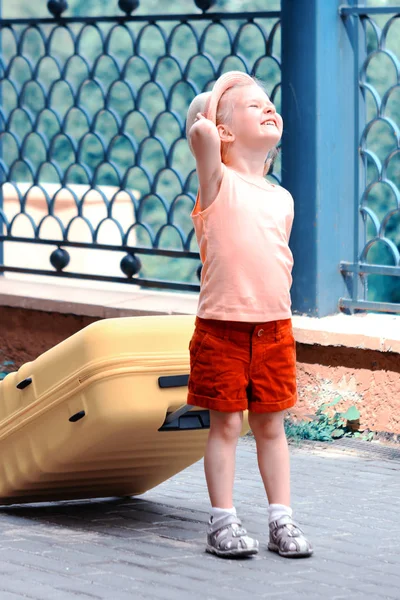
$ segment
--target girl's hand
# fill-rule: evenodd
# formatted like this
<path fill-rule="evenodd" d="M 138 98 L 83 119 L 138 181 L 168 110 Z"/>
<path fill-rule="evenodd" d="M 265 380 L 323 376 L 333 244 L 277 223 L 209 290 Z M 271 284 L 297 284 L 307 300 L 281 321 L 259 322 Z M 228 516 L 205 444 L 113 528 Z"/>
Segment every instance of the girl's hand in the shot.
<path fill-rule="evenodd" d="M 217 135 L 219 139 L 217 128 L 214 123 L 208 119 L 207 119 L 205 115 L 199 112 L 197 113 L 193 124 L 189 131 L 189 135 L 192 143 L 192 136 L 197 133 L 208 135 L 212 132 L 212 135 Z"/>
<path fill-rule="evenodd" d="M 189 131 L 190 142 L 197 161 L 198 155 L 205 151 L 206 152 L 212 151 L 213 148 L 220 152 L 220 137 L 216 125 L 210 120 L 206 118 L 203 114 L 199 112 L 197 114 L 193 124 Z"/>

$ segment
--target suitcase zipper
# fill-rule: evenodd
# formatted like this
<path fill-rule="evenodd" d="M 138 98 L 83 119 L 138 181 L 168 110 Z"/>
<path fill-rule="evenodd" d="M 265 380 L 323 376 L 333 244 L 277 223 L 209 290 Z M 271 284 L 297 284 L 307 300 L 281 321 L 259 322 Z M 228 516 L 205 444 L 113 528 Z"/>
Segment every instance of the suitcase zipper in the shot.
<path fill-rule="evenodd" d="M 182 354 L 165 358 L 161 364 L 158 356 L 156 357 L 152 355 L 134 356 L 128 358 L 111 361 L 103 361 L 92 366 L 87 366 L 84 371 L 78 375 L 78 380 L 80 384 L 86 383 L 87 381 L 104 374 L 105 369 L 111 373 L 119 373 L 117 374 L 130 373 L 144 374 L 157 372 L 158 373 L 175 371 L 179 374 L 189 370 L 189 362 L 186 355 Z M 113 362 L 115 366 L 113 369 Z"/>

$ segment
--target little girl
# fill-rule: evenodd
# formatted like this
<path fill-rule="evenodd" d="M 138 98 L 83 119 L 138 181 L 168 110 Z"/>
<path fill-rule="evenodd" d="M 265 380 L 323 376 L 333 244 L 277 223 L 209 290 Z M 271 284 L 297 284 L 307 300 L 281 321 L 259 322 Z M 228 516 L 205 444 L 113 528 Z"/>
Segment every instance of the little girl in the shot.
<path fill-rule="evenodd" d="M 293 218 L 293 199 L 287 191 L 268 182 L 264 177 L 269 165 L 267 158 L 282 136 L 282 119 L 261 86 L 249 76 L 240 72 L 228 72 L 217 80 L 212 91 L 196 96 L 189 107 L 187 122 L 188 143 L 196 161 L 199 190 L 192 216 L 202 262 L 201 287 L 195 329 L 190 345 L 190 371 L 188 404 L 210 409 L 210 429 L 204 462 L 207 485 L 212 507 L 208 526 L 206 550 L 221 557 L 253 555 L 258 552 L 258 541 L 248 536 L 233 506 L 233 492 L 236 446 L 242 427 L 244 409 L 248 409 L 249 423 L 256 440 L 258 465 L 269 503 L 269 549 L 285 557 L 309 557 L 312 553 L 311 545 L 293 520 L 290 505 L 290 478 L 289 453 L 284 428 L 284 413 L 296 403 L 296 368 L 295 343 L 292 332 L 290 291 L 293 260 L 288 244 Z"/>

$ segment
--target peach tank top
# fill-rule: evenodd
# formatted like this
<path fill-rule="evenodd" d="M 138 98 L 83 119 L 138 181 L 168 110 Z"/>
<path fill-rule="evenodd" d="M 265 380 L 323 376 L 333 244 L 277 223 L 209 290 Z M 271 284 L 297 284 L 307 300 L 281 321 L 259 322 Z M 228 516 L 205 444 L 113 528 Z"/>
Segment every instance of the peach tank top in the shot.
<path fill-rule="evenodd" d="M 293 200 L 289 192 L 278 186 L 272 186 L 265 181 L 255 181 L 223 165 L 223 175 L 220 190 L 214 202 L 204 211 L 200 211 L 199 194 L 191 215 L 199 247 L 202 262 L 201 285 L 197 314 L 200 318 L 249 322 L 263 322 L 291 318 L 290 290 L 292 279 L 293 258 L 288 243 L 293 220 Z"/>

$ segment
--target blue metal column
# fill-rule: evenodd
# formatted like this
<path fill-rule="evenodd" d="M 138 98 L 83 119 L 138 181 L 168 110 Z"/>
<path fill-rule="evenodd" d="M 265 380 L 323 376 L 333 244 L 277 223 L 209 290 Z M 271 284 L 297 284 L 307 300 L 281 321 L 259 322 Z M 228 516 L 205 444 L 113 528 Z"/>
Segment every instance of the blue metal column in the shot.
<path fill-rule="evenodd" d="M 354 88 L 357 75 L 354 69 L 354 57 L 350 39 L 339 13 L 340 0 L 282 0 L 282 113 L 284 121 L 284 133 L 282 141 L 282 185 L 292 193 L 295 203 L 295 218 L 291 241 L 295 262 L 292 291 L 292 312 L 312 315 L 320 317 L 338 312 L 338 299 L 345 294 L 345 286 L 340 271 L 340 261 L 353 259 L 355 177 L 354 142 L 355 126 Z"/>
<path fill-rule="evenodd" d="M 4 183 L 4 174 L 2 169 L 0 169 L 0 211 L 3 210 L 3 188 L 2 184 Z M 0 265 L 2 265 L 4 261 L 3 247 L 3 243 L 4 242 L 0 241 Z M 2 34 L 0 29 L 0 57 L 3 58 Z M 0 217 L 0 234 L 4 232 L 5 225 Z M 0 138 L 0 161 L 2 158 L 2 141 Z M 0 22 L 2 17 L 2 0 L 0 0 Z M 0 89 L 0 108 L 2 104 L 2 92 Z M 1 77 L 4 77 L 3 70 L 1 70 Z M 5 273 L 0 272 L 0 277 Z M 2 126 L 0 126 L 0 131 L 2 130 Z"/>

